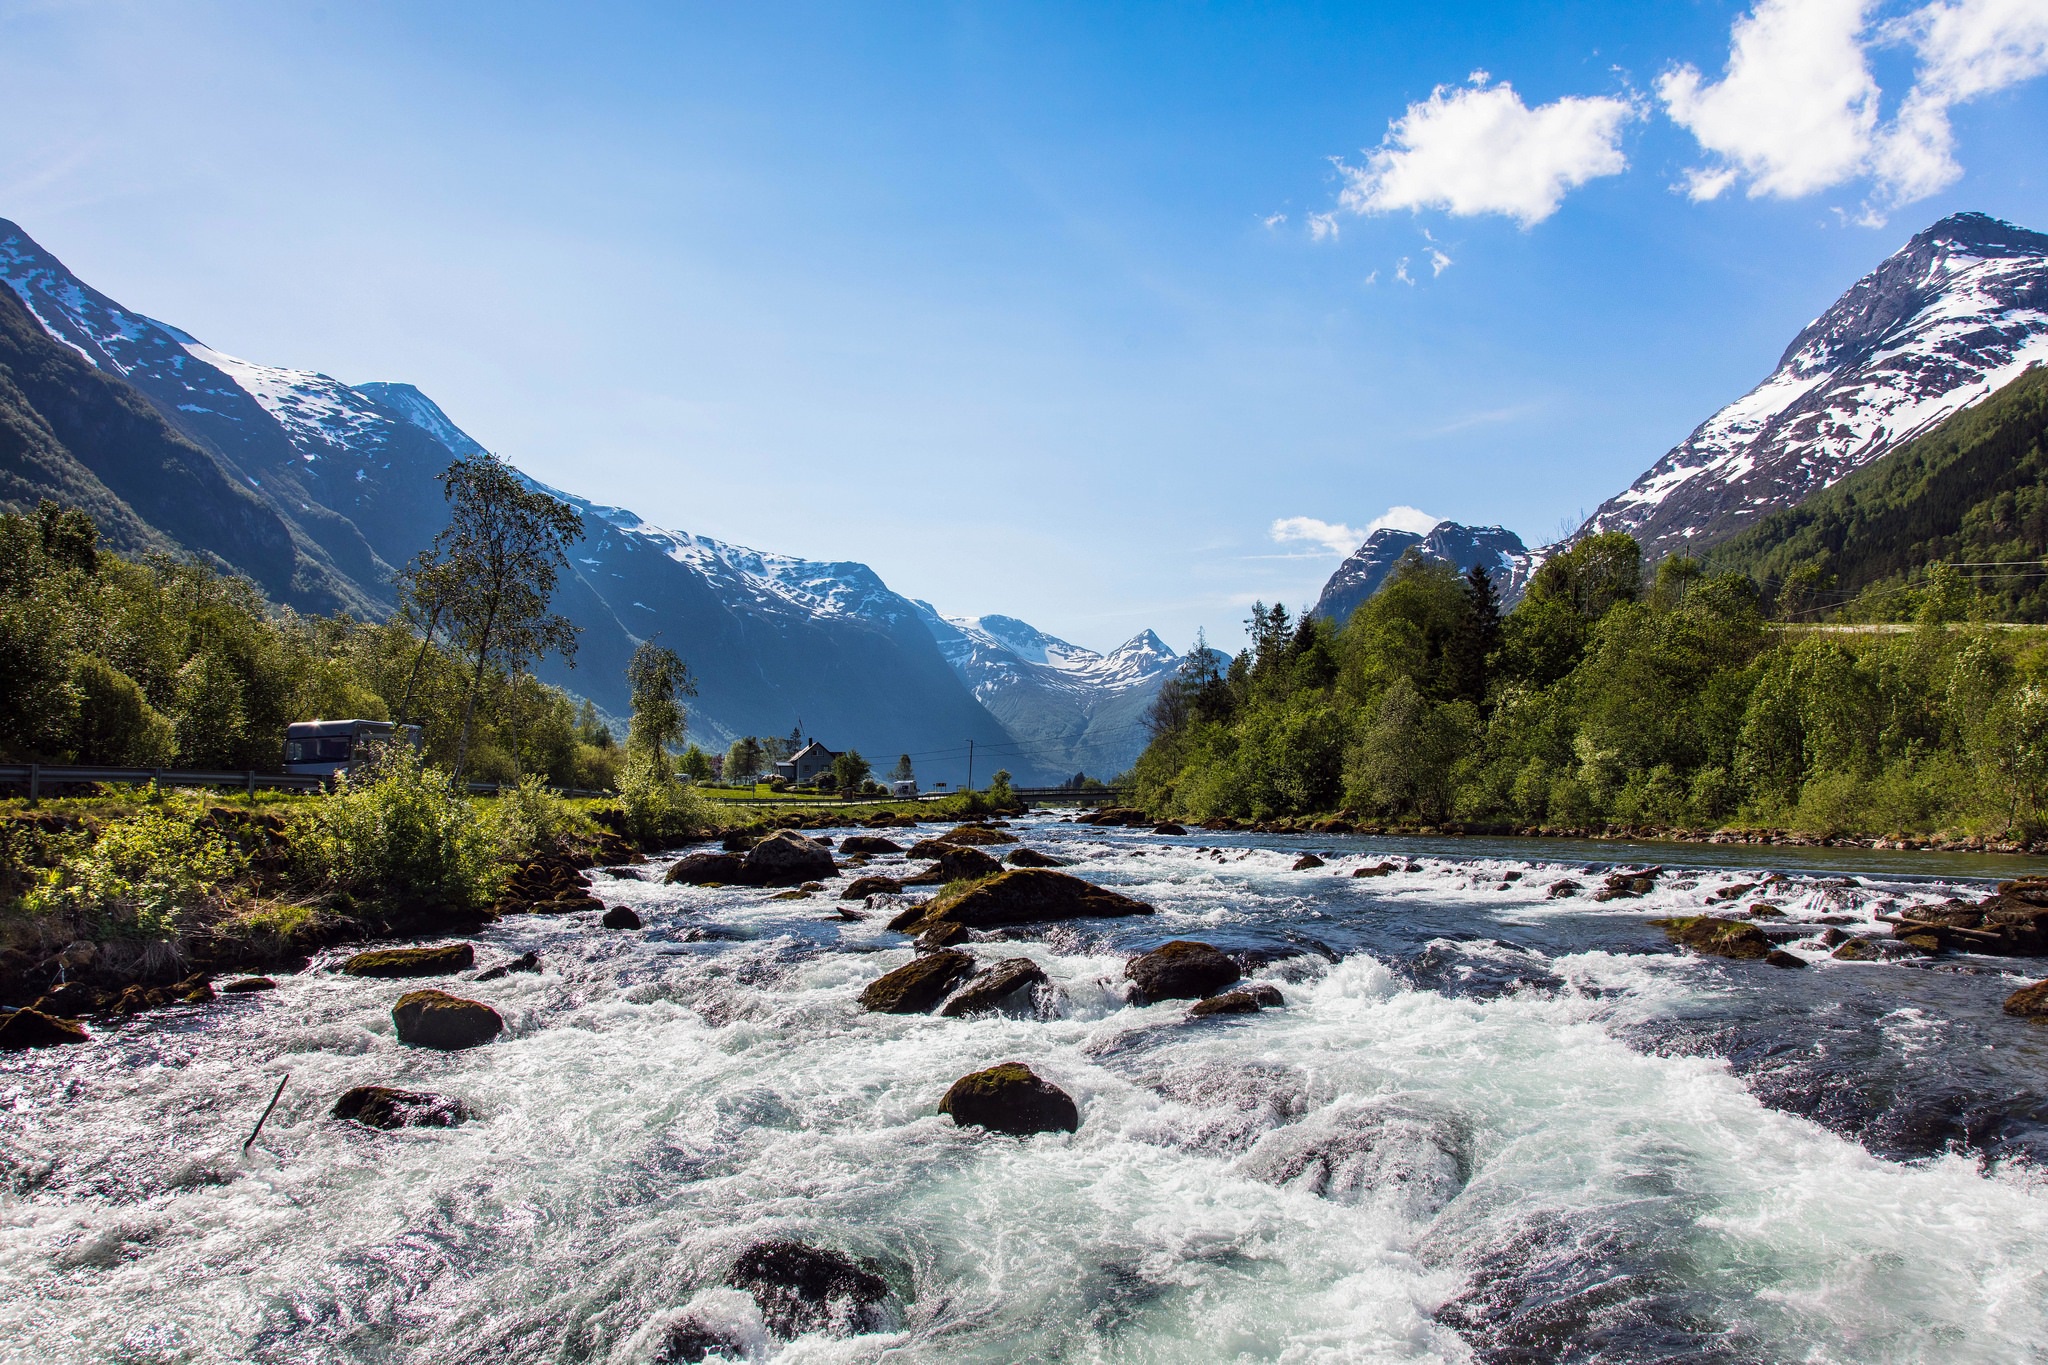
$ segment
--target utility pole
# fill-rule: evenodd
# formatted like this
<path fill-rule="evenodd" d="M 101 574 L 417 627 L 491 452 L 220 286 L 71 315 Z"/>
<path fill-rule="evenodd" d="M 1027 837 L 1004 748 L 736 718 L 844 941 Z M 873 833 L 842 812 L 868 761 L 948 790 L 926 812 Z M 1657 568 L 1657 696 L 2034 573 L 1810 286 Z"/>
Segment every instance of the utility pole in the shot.
<path fill-rule="evenodd" d="M 974 742 L 971 738 L 968 740 L 967 785 L 968 790 L 973 791 L 972 778 Z"/>

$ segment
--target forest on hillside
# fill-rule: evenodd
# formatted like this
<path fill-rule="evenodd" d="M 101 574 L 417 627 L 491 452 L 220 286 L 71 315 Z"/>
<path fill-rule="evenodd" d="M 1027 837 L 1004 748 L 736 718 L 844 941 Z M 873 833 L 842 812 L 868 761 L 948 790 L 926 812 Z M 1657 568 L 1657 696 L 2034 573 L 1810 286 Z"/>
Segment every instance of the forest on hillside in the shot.
<path fill-rule="evenodd" d="M 1771 826 L 1825 834 L 2038 831 L 2048 799 L 2048 654 L 2035 634 L 1970 623 L 1985 605 L 1961 574 L 1939 569 L 1901 594 L 1917 625 L 1906 633 L 1862 634 L 1790 630 L 1768 619 L 1757 582 L 1739 573 L 1709 574 L 1695 559 L 1668 557 L 1647 577 L 1636 541 L 1614 532 L 1590 538 L 1544 564 L 1513 611 L 1501 614 L 1489 579 L 1409 556 L 1382 590 L 1342 625 L 1255 606 L 1249 647 L 1222 669 L 1199 649 L 1154 705 L 1152 742 L 1129 776 L 1147 810 L 1189 818 L 1266 818 L 1326 811 L 1418 825 L 1462 821 L 1554 828 Z"/>

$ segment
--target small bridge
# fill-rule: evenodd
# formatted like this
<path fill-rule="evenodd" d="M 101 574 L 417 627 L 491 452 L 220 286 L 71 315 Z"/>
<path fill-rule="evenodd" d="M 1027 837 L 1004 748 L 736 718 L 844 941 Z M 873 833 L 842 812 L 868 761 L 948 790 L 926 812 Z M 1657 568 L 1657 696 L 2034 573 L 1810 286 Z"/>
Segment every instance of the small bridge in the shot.
<path fill-rule="evenodd" d="M 1036 804 L 1047 805 L 1115 805 L 1129 800 L 1132 794 L 1130 788 L 1073 788 L 1061 787 L 1039 788 L 1016 787 L 1011 790 L 1017 798 Z"/>

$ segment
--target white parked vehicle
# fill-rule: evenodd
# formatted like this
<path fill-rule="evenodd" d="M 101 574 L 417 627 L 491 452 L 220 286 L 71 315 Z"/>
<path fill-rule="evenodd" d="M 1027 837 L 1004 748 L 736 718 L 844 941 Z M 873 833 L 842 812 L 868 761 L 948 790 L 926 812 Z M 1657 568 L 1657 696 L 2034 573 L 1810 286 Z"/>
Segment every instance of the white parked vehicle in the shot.
<path fill-rule="evenodd" d="M 371 759 L 378 750 L 394 742 L 408 743 L 416 750 L 422 746 L 422 732 L 419 726 L 360 719 L 341 720 L 314 720 L 287 725 L 284 766 L 287 773 L 331 778 Z"/>

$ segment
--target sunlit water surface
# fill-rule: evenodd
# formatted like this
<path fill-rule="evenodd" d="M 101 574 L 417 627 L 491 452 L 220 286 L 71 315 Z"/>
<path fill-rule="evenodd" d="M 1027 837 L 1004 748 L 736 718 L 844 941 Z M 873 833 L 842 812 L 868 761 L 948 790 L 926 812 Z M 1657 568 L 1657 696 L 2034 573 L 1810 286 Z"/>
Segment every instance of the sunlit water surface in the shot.
<path fill-rule="evenodd" d="M 651 1361 L 679 1315 L 727 1323 L 757 1361 L 2026 1361 L 2048 1352 L 2048 1200 L 2034 1172 L 2048 1148 L 2048 1032 L 1999 1012 L 2031 964 L 1985 959 L 1851 965 L 1798 941 L 1808 972 L 1675 956 L 1647 917 L 1700 908 L 1714 888 L 1784 867 L 1788 923 L 1872 914 L 2023 869 L 2013 860 L 1468 840 L 1300 839 L 1098 831 L 1038 816 L 1015 827 L 1030 843 L 1159 908 L 1151 919 L 1085 922 L 975 952 L 1035 958 L 1060 990 L 1047 1019 L 899 1017 L 863 1013 L 855 995 L 912 953 L 879 913 L 845 923 L 830 902 L 594 876 L 603 899 L 636 908 L 647 930 L 606 933 L 588 916 L 507 921 L 477 937 L 480 966 L 537 948 L 546 971 L 450 988 L 491 1002 L 510 1024 L 497 1044 L 447 1056 L 398 1046 L 388 1009 L 414 982 L 354 980 L 314 968 L 260 994 L 103 1028 L 92 1045 L 0 1060 L 0 1358 L 27 1361 Z M 739 1249 L 766 1236 L 790 1236 L 870 1259 L 893 1286 L 886 1331 L 775 1341 L 722 1278 Z M 1126 1004 L 1125 956 L 1182 936 L 1238 951 L 1286 995 L 1284 1009 L 1188 1023 L 1184 1003 Z M 957 1075 L 1015 1058 L 1077 1098 L 1079 1132 L 1021 1140 L 956 1129 L 935 1103 Z M 457 1095 L 480 1116 L 457 1129 L 378 1133 L 326 1117 L 336 1095 L 370 1081 Z M 1645 900 L 1548 899 L 1561 876 L 1587 885 L 1623 859 L 1671 867 Z M 238 1150 L 282 1071 L 291 1081 L 256 1145 Z M 1391 857 L 1405 870 L 1366 880 L 1348 873 Z M 1305 849 L 1329 865 L 1291 872 Z"/>

